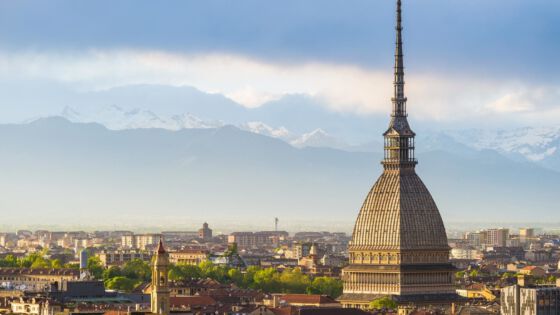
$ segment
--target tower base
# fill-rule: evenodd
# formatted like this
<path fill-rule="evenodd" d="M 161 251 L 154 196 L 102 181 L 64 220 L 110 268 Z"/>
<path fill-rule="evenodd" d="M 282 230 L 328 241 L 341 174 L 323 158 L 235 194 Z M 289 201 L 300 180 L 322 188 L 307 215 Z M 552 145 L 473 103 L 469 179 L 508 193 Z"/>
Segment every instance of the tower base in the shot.
<path fill-rule="evenodd" d="M 389 297 L 396 302 L 399 307 L 408 307 L 419 308 L 426 307 L 444 309 L 451 309 L 455 305 L 459 305 L 467 301 L 456 293 L 436 294 L 397 295 L 366 294 L 354 293 L 345 293 L 337 299 L 344 308 L 349 308 L 370 309 L 370 303 L 375 300 L 380 298 Z"/>

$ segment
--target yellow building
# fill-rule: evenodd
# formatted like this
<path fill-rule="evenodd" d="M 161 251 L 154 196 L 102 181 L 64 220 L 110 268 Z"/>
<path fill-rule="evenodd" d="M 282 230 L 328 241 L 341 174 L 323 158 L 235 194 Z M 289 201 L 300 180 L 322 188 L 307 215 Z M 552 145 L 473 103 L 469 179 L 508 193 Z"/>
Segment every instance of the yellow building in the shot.
<path fill-rule="evenodd" d="M 151 312 L 154 314 L 165 315 L 169 315 L 170 311 L 170 293 L 168 281 L 168 273 L 170 264 L 169 260 L 169 256 L 164 247 L 161 238 L 160 240 L 157 249 L 152 261 L 151 299 Z"/>
<path fill-rule="evenodd" d="M 169 257 L 170 263 L 175 264 L 197 265 L 204 261 L 208 260 L 208 251 L 200 250 L 181 250 L 183 251 L 170 252 Z"/>
<path fill-rule="evenodd" d="M 546 272 L 543 268 L 536 266 L 526 266 L 518 271 L 518 273 L 523 275 L 537 277 L 544 277 L 546 276 Z"/>

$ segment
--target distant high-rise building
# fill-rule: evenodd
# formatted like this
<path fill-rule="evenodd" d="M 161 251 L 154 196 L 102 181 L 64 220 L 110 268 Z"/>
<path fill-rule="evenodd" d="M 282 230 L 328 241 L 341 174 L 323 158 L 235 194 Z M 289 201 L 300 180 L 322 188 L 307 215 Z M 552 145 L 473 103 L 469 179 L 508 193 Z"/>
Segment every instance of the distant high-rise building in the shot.
<path fill-rule="evenodd" d="M 263 231 L 261 232 L 235 232 L 231 233 L 228 237 L 228 243 L 231 244 L 236 243 L 239 248 L 242 249 L 254 248 L 272 246 L 276 246 L 280 240 L 286 239 L 290 235 L 284 231 Z"/>
<path fill-rule="evenodd" d="M 477 232 L 468 232 L 465 234 L 465 238 L 470 246 L 476 247 L 478 248 L 479 247 L 486 242 L 486 233 L 480 232 L 481 231 Z"/>
<path fill-rule="evenodd" d="M 79 254 L 79 263 L 80 275 L 80 279 L 83 280 L 89 279 L 90 276 L 89 271 L 87 268 L 88 264 L 88 253 L 86 249 L 82 249 Z"/>
<path fill-rule="evenodd" d="M 486 236 L 486 245 L 489 246 L 501 247 L 505 247 L 507 246 L 507 242 L 509 238 L 509 229 L 499 228 L 497 229 L 490 229 L 486 230 L 487 235 Z"/>
<path fill-rule="evenodd" d="M 560 314 L 560 288 L 552 286 L 538 286 L 532 285 L 530 279 L 519 279 L 517 285 L 506 287 L 501 290 L 501 314 L 508 315 L 555 315 Z M 519 276 L 522 278 L 527 276 Z"/>
<path fill-rule="evenodd" d="M 212 239 L 212 229 L 210 229 L 208 223 L 204 222 L 203 226 L 200 230 L 199 228 L 199 238 L 200 238 L 207 241 Z"/>
<path fill-rule="evenodd" d="M 4 233 L 0 234 L 0 246 L 2 247 L 6 247 L 8 242 L 8 235 Z"/>
<path fill-rule="evenodd" d="M 100 260 L 103 266 L 107 267 L 115 265 L 119 266 L 125 264 L 130 261 L 138 259 L 146 262 L 150 262 L 153 256 L 151 252 L 132 249 L 125 249 L 123 250 L 112 251 L 110 250 L 104 250 L 98 253 L 97 256 Z"/>
<path fill-rule="evenodd" d="M 363 204 L 356 222 L 349 248 L 350 265 L 343 270 L 344 293 L 339 299 L 345 307 L 369 307 L 370 302 L 378 298 L 390 296 L 400 305 L 423 304 L 448 306 L 458 298 L 454 286 L 454 269 L 449 260 L 450 250 L 443 222 L 437 207 L 428 190 L 416 173 L 415 168 L 417 161 L 414 154 L 415 142 L 415 134 L 410 127 L 407 117 L 404 73 L 401 16 L 401 1 L 397 0 L 396 46 L 395 59 L 393 109 L 388 130 L 384 133 L 385 143 L 384 148 L 383 173 L 374 185 Z"/>
<path fill-rule="evenodd" d="M 295 255 L 298 259 L 304 257 L 309 256 L 310 251 L 312 246 L 312 243 L 298 243 L 294 245 L 294 247 Z"/>
<path fill-rule="evenodd" d="M 121 245 L 123 248 L 136 249 L 145 250 L 149 247 L 158 244 L 158 240 L 161 238 L 161 234 L 136 234 L 132 235 L 121 235 Z"/>
<path fill-rule="evenodd" d="M 526 241 L 531 239 L 535 237 L 535 230 L 532 228 L 520 228 L 519 231 L 519 237 L 521 242 L 525 243 Z"/>

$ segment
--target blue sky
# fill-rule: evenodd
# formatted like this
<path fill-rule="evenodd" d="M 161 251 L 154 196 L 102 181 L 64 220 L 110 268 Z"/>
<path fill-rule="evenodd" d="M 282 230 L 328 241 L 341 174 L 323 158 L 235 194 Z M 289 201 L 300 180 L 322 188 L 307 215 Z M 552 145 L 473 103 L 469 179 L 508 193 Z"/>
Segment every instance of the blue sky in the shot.
<path fill-rule="evenodd" d="M 73 88 L 88 89 L 106 88 L 136 83 L 182 85 L 190 85 L 207 92 L 221 93 L 244 105 L 253 107 L 291 93 L 309 94 L 326 100 L 327 105 L 338 110 L 360 113 L 380 112 L 387 96 L 373 88 L 369 96 L 342 98 L 341 93 L 325 92 L 349 81 L 346 77 L 318 86 L 312 85 L 318 78 L 343 72 L 351 78 L 363 78 L 372 85 L 382 85 L 390 75 L 394 36 L 394 0 L 267 1 L 248 0 L 226 1 L 99 1 L 0 1 L 0 66 L 0 80 L 16 82 L 24 89 L 26 82 L 41 80 L 62 83 Z M 532 124 L 543 116 L 560 118 L 557 100 L 559 95 L 560 49 L 560 2 L 553 0 L 423 0 L 404 2 L 406 66 L 410 84 L 416 84 L 418 90 L 427 90 L 422 84 L 431 86 L 429 93 L 411 92 L 418 102 L 435 105 L 417 114 L 425 119 L 446 120 L 450 114 L 438 112 L 445 101 L 462 103 L 465 119 L 475 120 L 488 115 L 487 109 L 504 115 L 503 119 Z M 221 80 L 199 80 L 205 68 L 217 63 L 226 63 L 225 71 L 239 70 L 249 63 L 249 75 L 223 77 L 212 68 L 206 72 Z M 155 54 L 163 62 L 142 72 L 146 57 Z M 307 80 L 298 82 L 301 88 L 285 83 L 302 76 L 301 67 L 314 65 L 305 74 Z M 200 71 L 164 73 L 177 64 Z M 360 95 L 367 85 L 349 88 L 348 94 Z M 274 77 L 286 67 L 287 75 Z M 202 65 L 199 61 L 202 57 L 211 59 Z M 432 98 L 440 90 L 441 96 Z"/>

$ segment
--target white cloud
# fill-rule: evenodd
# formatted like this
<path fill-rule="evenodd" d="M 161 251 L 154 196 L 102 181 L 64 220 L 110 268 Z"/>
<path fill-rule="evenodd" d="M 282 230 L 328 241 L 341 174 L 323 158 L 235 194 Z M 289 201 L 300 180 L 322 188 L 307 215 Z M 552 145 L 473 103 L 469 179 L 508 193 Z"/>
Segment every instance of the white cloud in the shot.
<path fill-rule="evenodd" d="M 47 79 L 65 82 L 85 90 L 103 89 L 132 84 L 160 84 L 177 86 L 186 85 L 195 87 L 203 91 L 222 94 L 247 107 L 256 107 L 287 94 L 306 94 L 322 99 L 332 110 L 360 113 L 387 113 L 390 109 L 391 85 L 392 77 L 389 66 L 382 71 L 361 68 L 351 65 L 317 63 L 297 64 L 275 64 L 234 55 L 217 54 L 201 55 L 185 55 L 154 51 L 110 50 L 68 54 L 46 53 L 0 53 L 0 78 L 16 77 L 20 79 Z M 557 101 L 560 97 L 560 88 L 548 86 L 536 86 L 532 84 L 448 75 L 412 73 L 407 75 L 407 94 L 409 98 L 409 110 L 416 118 L 442 121 L 465 120 L 470 118 L 485 117 L 494 114 L 508 115 L 508 119 L 539 119 L 544 113 L 548 119 L 552 113 L 555 119 L 560 117 Z"/>
<path fill-rule="evenodd" d="M 523 94 L 517 93 L 509 93 L 504 95 L 494 102 L 490 103 L 488 106 L 489 109 L 498 112 L 524 112 L 534 110 L 535 107 L 533 103 L 528 100 Z"/>
<path fill-rule="evenodd" d="M 280 99 L 283 94 L 275 94 L 264 91 L 258 91 L 255 87 L 247 85 L 243 88 L 233 91 L 224 95 L 238 103 L 248 107 L 257 107 L 268 102 Z"/>
<path fill-rule="evenodd" d="M 510 92 L 505 92 L 495 101 L 488 104 L 488 109 L 500 113 L 531 112 L 553 108 L 555 103 L 560 95 L 560 87 L 534 87 L 530 89 L 524 86 L 520 86 L 516 87 L 512 87 Z"/>

